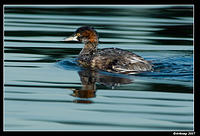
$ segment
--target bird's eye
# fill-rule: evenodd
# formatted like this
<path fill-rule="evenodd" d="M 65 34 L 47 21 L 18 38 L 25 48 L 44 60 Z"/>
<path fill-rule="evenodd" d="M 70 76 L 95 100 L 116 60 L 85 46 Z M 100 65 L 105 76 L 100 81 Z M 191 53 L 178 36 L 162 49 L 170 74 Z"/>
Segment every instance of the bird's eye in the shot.
<path fill-rule="evenodd" d="M 76 36 L 80 36 L 80 33 L 77 33 Z"/>

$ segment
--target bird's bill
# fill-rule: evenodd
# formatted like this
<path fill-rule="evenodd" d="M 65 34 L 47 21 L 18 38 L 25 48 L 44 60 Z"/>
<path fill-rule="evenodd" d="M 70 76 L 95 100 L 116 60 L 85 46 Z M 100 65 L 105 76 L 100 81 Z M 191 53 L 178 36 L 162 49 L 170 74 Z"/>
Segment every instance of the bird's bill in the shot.
<path fill-rule="evenodd" d="M 78 41 L 77 38 L 77 36 L 72 36 L 65 38 L 64 41 Z"/>

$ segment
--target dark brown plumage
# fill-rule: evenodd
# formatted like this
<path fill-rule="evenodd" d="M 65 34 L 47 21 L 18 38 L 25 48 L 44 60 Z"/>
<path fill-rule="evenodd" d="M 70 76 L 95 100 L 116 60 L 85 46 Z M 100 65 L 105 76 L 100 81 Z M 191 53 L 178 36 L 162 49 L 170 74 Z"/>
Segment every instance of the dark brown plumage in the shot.
<path fill-rule="evenodd" d="M 109 72 L 120 73 L 136 73 L 148 71 L 153 71 L 153 69 L 152 64 L 151 64 L 143 58 L 131 52 L 117 48 L 111 48 L 97 49 L 98 41 L 98 35 L 96 31 L 92 28 L 87 26 L 83 27 L 81 27 L 77 29 L 73 36 L 70 37 L 65 39 L 65 41 L 71 41 L 71 40 L 83 42 L 85 45 L 83 49 L 81 51 L 77 59 L 77 62 L 83 67 L 87 67 L 93 69 L 98 69 Z"/>

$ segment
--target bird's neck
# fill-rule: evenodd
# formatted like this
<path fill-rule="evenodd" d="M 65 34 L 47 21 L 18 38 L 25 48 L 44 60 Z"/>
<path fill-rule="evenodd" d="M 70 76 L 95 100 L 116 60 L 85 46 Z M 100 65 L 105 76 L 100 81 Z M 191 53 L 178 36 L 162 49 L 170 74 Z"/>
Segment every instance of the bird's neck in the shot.
<path fill-rule="evenodd" d="M 79 55 L 92 55 L 97 51 L 97 47 L 98 43 L 96 42 L 88 42 L 86 43 L 85 44 L 85 45 L 83 49 L 81 51 Z"/>

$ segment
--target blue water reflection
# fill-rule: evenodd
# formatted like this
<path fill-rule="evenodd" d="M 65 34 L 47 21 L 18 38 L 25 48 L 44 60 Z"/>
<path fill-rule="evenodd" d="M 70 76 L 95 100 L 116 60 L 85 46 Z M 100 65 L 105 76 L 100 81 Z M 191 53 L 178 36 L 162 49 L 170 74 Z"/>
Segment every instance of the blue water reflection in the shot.
<path fill-rule="evenodd" d="M 45 5 L 6 5 L 4 8 L 4 130 L 59 130 L 63 131 L 74 130 L 130 130 L 135 131 L 152 130 L 156 131 L 165 130 L 175 131 L 184 130 L 193 130 L 193 24 L 193 5 L 128 5 L 124 6 L 118 5 Z M 70 36 L 79 26 L 92 25 L 98 32 L 100 36 L 100 41 L 99 48 L 106 48 L 115 47 L 128 50 L 137 54 L 152 62 L 155 68 L 155 72 L 148 72 L 135 75 L 126 75 L 109 73 L 102 71 L 89 71 L 78 66 L 75 60 L 83 46 L 81 43 L 73 42 L 63 42 L 63 38 Z"/>

